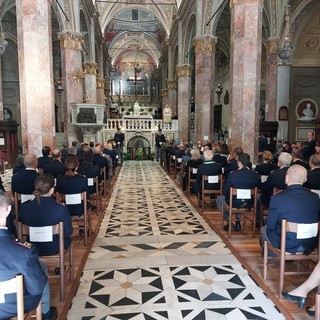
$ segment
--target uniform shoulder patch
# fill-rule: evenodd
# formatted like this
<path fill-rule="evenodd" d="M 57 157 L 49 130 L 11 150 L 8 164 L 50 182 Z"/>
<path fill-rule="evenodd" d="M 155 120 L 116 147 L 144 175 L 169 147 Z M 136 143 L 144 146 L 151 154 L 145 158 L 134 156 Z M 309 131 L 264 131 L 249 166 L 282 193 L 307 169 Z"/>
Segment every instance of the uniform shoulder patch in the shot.
<path fill-rule="evenodd" d="M 13 238 L 13 241 L 15 244 L 28 249 L 32 249 L 33 245 L 29 242 L 15 238 Z"/>

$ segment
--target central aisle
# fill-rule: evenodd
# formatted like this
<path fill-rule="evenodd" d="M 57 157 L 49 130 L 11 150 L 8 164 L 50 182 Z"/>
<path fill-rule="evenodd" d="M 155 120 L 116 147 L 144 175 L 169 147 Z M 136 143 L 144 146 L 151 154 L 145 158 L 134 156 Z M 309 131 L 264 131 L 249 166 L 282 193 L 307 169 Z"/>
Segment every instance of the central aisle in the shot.
<path fill-rule="evenodd" d="M 97 237 L 85 267 L 79 288 L 68 315 L 68 319 L 154 319 L 158 320 L 163 319 L 177 320 L 182 319 L 238 319 L 284 319 L 272 302 L 265 295 L 220 238 L 206 223 L 183 194 L 156 163 L 149 161 L 127 161 L 121 169 Z"/>

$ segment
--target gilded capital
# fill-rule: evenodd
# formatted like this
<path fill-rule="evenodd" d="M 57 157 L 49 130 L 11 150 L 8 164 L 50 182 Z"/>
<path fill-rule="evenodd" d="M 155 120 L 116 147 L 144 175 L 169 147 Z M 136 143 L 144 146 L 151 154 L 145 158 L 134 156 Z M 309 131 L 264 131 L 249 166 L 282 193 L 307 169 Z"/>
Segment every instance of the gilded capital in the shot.
<path fill-rule="evenodd" d="M 84 73 L 89 74 L 91 74 L 96 75 L 97 73 L 98 68 L 98 64 L 91 62 L 85 62 L 84 64 L 83 62 L 83 67 Z"/>
<path fill-rule="evenodd" d="M 231 8 L 236 5 L 238 4 L 247 3 L 255 3 L 259 4 L 263 6 L 264 4 L 264 0 L 230 0 L 230 6 Z"/>
<path fill-rule="evenodd" d="M 170 89 L 177 89 L 177 84 L 176 80 L 168 80 L 167 83 L 167 88 Z"/>
<path fill-rule="evenodd" d="M 216 45 L 217 41 L 217 37 L 216 37 L 208 35 L 204 36 L 200 36 L 194 37 L 193 43 L 195 47 L 195 52 L 203 52 L 208 51 L 215 52 Z"/>
<path fill-rule="evenodd" d="M 278 52 L 279 46 L 279 40 L 277 39 L 271 39 L 266 41 L 266 50 L 267 54 L 276 53 Z"/>
<path fill-rule="evenodd" d="M 168 90 L 166 87 L 165 89 L 161 89 L 161 96 L 163 97 L 167 97 L 168 95 Z"/>
<path fill-rule="evenodd" d="M 176 68 L 176 73 L 178 77 L 191 77 L 192 75 L 192 70 L 193 70 L 191 65 L 187 64 L 183 64 L 185 65 L 178 65 Z"/>
<path fill-rule="evenodd" d="M 62 32 L 58 34 L 58 38 L 60 41 L 60 48 L 63 49 L 70 49 L 80 51 L 82 51 L 82 45 L 84 41 L 83 36 L 81 33 L 72 32 L 66 31 L 68 32 Z"/>
<path fill-rule="evenodd" d="M 103 78 L 98 78 L 96 79 L 97 85 L 97 89 L 104 89 L 105 85 L 105 82 Z"/>

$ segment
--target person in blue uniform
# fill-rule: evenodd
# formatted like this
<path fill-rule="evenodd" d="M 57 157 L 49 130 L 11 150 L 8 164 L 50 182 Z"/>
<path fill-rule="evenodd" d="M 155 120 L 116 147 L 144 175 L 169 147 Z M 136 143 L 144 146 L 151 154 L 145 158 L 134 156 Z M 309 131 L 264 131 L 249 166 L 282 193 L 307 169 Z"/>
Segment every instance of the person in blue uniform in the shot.
<path fill-rule="evenodd" d="M 309 189 L 313 189 L 320 190 L 320 154 L 314 154 L 310 157 L 309 164 L 311 168 L 307 175 L 307 180 L 303 186 Z"/>
<path fill-rule="evenodd" d="M 65 170 L 65 168 L 64 164 L 61 159 L 62 156 L 60 150 L 58 149 L 54 149 L 52 152 L 52 161 L 44 165 L 44 173 L 47 173 L 53 175 L 54 178 L 62 174 L 64 174 Z"/>
<path fill-rule="evenodd" d="M 292 165 L 287 172 L 285 180 L 287 187 L 284 191 L 278 193 L 272 196 L 271 199 L 266 222 L 266 226 L 261 227 L 261 245 L 263 246 L 265 240 L 269 241 L 275 248 L 280 248 L 281 234 L 281 222 L 283 218 L 290 222 L 309 224 L 310 223 L 317 223 L 319 219 L 320 206 L 319 197 L 316 193 L 306 190 L 303 186 L 307 178 L 307 170 L 303 167 L 299 165 Z M 297 239 L 297 238 L 295 233 L 287 233 L 286 251 L 292 254 L 296 254 L 298 252 L 303 252 L 308 253 L 312 252 L 317 245 L 317 237 L 305 239 Z"/>
<path fill-rule="evenodd" d="M 217 203 L 220 210 L 223 203 L 227 203 L 229 206 L 230 192 L 231 187 L 242 189 L 251 189 L 259 186 L 259 175 L 255 172 L 250 170 L 249 167 L 251 163 L 250 161 L 250 157 L 247 153 L 243 153 L 239 155 L 237 162 L 238 164 L 238 169 L 233 171 L 229 174 L 227 179 L 223 187 L 223 193 L 224 197 L 217 198 Z M 233 204 L 233 208 L 251 208 L 253 204 L 252 199 L 238 199 L 234 195 Z M 236 214 L 236 219 L 235 230 L 241 230 L 241 225 L 239 220 L 240 218 L 240 214 Z M 228 220 L 228 213 L 224 211 L 224 216 L 225 220 Z M 228 225 L 224 228 L 228 231 Z"/>
<path fill-rule="evenodd" d="M 65 161 L 65 166 L 66 170 L 64 175 L 58 176 L 56 180 L 56 191 L 63 194 L 76 194 L 88 191 L 87 178 L 77 173 L 77 170 L 79 166 L 79 161 L 76 157 L 68 157 Z M 68 204 L 67 207 L 69 211 L 71 216 L 82 216 L 84 212 L 83 200 L 81 204 Z"/>
<path fill-rule="evenodd" d="M 51 198 L 54 190 L 54 177 L 49 174 L 45 174 L 38 177 L 35 182 L 35 189 L 34 193 L 35 197 L 32 201 L 28 201 L 23 203 L 20 208 L 19 218 L 21 222 L 29 226 L 35 227 L 39 227 L 55 225 L 62 221 L 64 222 L 64 241 L 65 249 L 69 248 L 71 241 L 70 237 L 73 231 L 70 214 L 66 206 L 58 202 Z M 40 255 L 51 255 L 59 253 L 59 235 L 53 235 L 53 242 L 36 242 L 35 244 L 38 249 Z"/>
<path fill-rule="evenodd" d="M 1 249 L 0 270 L 0 281 L 5 281 L 13 278 L 18 274 L 22 274 L 24 283 L 24 311 L 28 312 L 36 308 L 42 298 L 42 319 L 48 320 L 49 319 L 53 320 L 57 319 L 57 311 L 55 307 L 50 307 L 50 289 L 46 273 L 47 269 L 45 265 L 39 261 L 37 250 L 34 246 L 27 242 L 21 241 L 13 237 L 6 228 L 6 219 L 11 209 L 10 200 L 4 192 L 0 190 L 0 245 Z M 16 303 L 16 294 L 9 294 L 5 296 L 5 302 L 0 304 L 0 319 L 7 319 L 16 316 L 17 312 Z"/>
<path fill-rule="evenodd" d="M 37 165 L 37 159 L 35 155 L 33 154 L 27 154 L 24 159 L 24 163 L 26 167 L 26 169 L 12 176 L 11 183 L 12 194 L 14 195 L 15 191 L 21 194 L 32 194 L 34 190 L 34 184 L 35 180 L 39 175 L 40 174 L 36 171 Z"/>
<path fill-rule="evenodd" d="M 51 159 L 50 154 L 51 150 L 49 146 L 44 146 L 42 149 L 42 157 L 38 157 L 38 168 L 43 170 L 45 165 L 48 163 L 50 163 L 52 161 L 52 157 Z"/>
<path fill-rule="evenodd" d="M 163 133 L 161 127 L 160 129 L 159 127 L 158 132 L 155 137 L 156 155 L 156 161 L 160 162 L 161 160 L 162 162 L 161 155 L 161 149 L 162 145 L 165 141 L 165 137 Z"/>

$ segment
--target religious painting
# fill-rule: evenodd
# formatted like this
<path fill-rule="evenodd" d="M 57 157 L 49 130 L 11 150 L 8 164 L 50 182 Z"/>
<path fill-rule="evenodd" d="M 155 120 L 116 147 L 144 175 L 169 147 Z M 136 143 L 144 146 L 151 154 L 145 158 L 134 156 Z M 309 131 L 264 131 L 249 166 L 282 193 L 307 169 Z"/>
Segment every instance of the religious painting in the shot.
<path fill-rule="evenodd" d="M 3 113 L 4 119 L 5 121 L 10 120 L 12 119 L 13 115 L 12 111 L 8 108 L 3 108 Z"/>
<path fill-rule="evenodd" d="M 281 106 L 279 109 L 279 114 L 278 119 L 284 121 L 288 120 L 288 108 L 285 106 Z"/>
<path fill-rule="evenodd" d="M 296 107 L 296 112 L 297 120 L 306 121 L 314 120 L 316 117 L 318 113 L 318 107 L 315 101 L 311 99 L 304 99 L 299 102 Z"/>

